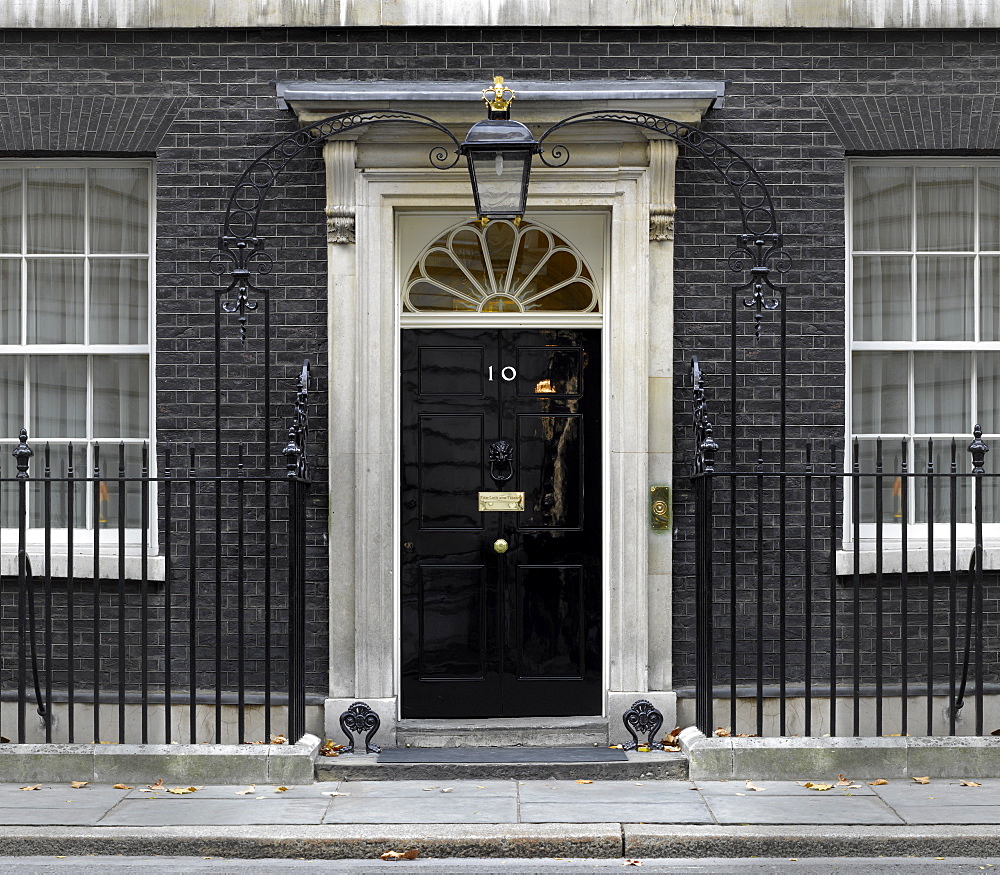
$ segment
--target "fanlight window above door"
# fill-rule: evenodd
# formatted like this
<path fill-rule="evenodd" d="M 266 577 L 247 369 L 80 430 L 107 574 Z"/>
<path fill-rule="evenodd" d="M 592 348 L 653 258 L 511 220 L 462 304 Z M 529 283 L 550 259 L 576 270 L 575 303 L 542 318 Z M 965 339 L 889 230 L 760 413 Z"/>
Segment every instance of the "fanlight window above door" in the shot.
<path fill-rule="evenodd" d="M 600 295 L 591 271 L 578 251 L 559 235 L 540 225 L 523 221 L 518 225 L 508 220 L 493 220 L 484 226 L 475 221 L 452 227 L 421 252 L 406 280 L 403 291 L 403 310 L 410 313 L 449 312 L 491 312 L 512 313 L 540 311 L 600 312 Z"/>

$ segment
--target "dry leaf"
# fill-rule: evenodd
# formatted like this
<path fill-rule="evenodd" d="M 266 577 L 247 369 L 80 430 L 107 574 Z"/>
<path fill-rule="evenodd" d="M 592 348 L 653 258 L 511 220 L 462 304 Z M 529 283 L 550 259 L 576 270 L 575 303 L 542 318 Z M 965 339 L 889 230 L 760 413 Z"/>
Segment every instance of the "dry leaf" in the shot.
<path fill-rule="evenodd" d="M 442 788 L 441 791 L 443 793 L 448 793 L 453 792 L 453 788 Z"/>
<path fill-rule="evenodd" d="M 978 787 L 983 785 L 978 782 L 966 780 L 962 780 L 959 782 L 961 786 L 972 787 Z"/>
<path fill-rule="evenodd" d="M 236 795 L 251 795 L 256 792 L 255 785 L 249 785 L 246 789 L 236 792 Z"/>
<path fill-rule="evenodd" d="M 887 785 L 889 782 L 885 779 L 877 779 L 867 783 L 871 786 L 878 786 Z"/>
<path fill-rule="evenodd" d="M 678 744 L 681 727 L 676 727 L 662 739 L 662 743 L 666 745 L 674 745 Z"/>
<path fill-rule="evenodd" d="M 577 779 L 576 782 L 578 784 L 591 784 L 594 782 L 591 780 L 581 779 Z"/>
<path fill-rule="evenodd" d="M 636 748 L 637 752 L 650 752 L 651 748 L 650 747 L 645 745 L 641 745 Z"/>
<path fill-rule="evenodd" d="M 925 776 L 926 777 L 913 777 L 912 780 L 916 783 L 923 785 L 926 785 L 930 783 L 930 778 Z"/>
<path fill-rule="evenodd" d="M 340 792 L 330 791 L 325 791 L 320 794 L 323 795 L 333 797 L 346 796 L 350 794 Z"/>
<path fill-rule="evenodd" d="M 26 791 L 35 790 L 42 790 L 41 785 L 38 784 L 34 785 L 23 786 L 18 789 Z"/>
<path fill-rule="evenodd" d="M 762 792 L 766 790 L 766 789 L 753 784 L 750 780 L 746 780 L 746 788 L 749 790 Z"/>
<path fill-rule="evenodd" d="M 319 753 L 321 756 L 332 757 L 339 756 L 340 751 L 344 750 L 344 745 L 340 744 L 335 744 L 332 740 L 328 739 L 320 748 Z"/>
<path fill-rule="evenodd" d="M 85 787 L 90 783 L 87 781 L 73 781 L 70 786 L 74 789 L 79 789 Z"/>
<path fill-rule="evenodd" d="M 113 789 L 126 790 L 130 790 L 134 788 L 123 783 L 119 783 L 114 785 L 113 784 Z"/>
<path fill-rule="evenodd" d="M 642 866 L 642 861 L 634 859 L 626 859 L 623 864 L 625 866 Z"/>
<path fill-rule="evenodd" d="M 274 735 L 276 736 L 271 736 L 270 743 L 279 745 L 286 744 L 287 741 L 285 735 Z"/>
<path fill-rule="evenodd" d="M 430 787 L 421 789 L 425 792 L 432 791 L 439 788 L 433 787 Z"/>
<path fill-rule="evenodd" d="M 284 786 L 280 786 L 276 788 L 274 792 L 279 793 L 288 791 L 291 788 Z"/>
<path fill-rule="evenodd" d="M 732 734 L 729 728 L 718 727 L 714 732 L 715 737 L 731 737 Z"/>
<path fill-rule="evenodd" d="M 991 734 L 992 735 L 1000 735 L 1000 728 L 997 729 L 992 731 Z"/>
<path fill-rule="evenodd" d="M 411 849 L 404 852 L 388 851 L 380 855 L 380 859 L 385 860 L 402 860 L 400 859 L 411 860 L 416 859 L 419 853 L 418 849 Z"/>
<path fill-rule="evenodd" d="M 834 788 L 832 784 L 806 782 L 802 784 L 805 788 L 816 791 L 826 791 Z"/>
<path fill-rule="evenodd" d="M 195 792 L 199 788 L 191 786 L 192 787 L 183 787 L 167 788 L 166 792 L 176 795 L 186 795 Z"/>
<path fill-rule="evenodd" d="M 162 778 L 156 780 L 154 784 L 147 785 L 148 788 L 152 790 L 159 790 L 164 789 L 164 784 Z"/>

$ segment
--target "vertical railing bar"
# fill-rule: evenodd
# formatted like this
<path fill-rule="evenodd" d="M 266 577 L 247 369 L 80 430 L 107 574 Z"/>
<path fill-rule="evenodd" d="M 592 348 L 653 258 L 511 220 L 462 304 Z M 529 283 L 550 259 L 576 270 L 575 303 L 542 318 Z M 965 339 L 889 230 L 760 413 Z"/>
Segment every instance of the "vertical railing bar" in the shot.
<path fill-rule="evenodd" d="M 812 633 L 812 512 L 812 443 L 808 440 L 805 445 L 804 508 L 804 564 L 803 593 L 804 600 L 805 694 L 804 732 L 806 736 L 812 736 L 812 674 L 813 656 Z"/>
<path fill-rule="evenodd" d="M 829 732 L 834 738 L 837 734 L 837 682 L 838 678 L 837 665 L 838 648 L 837 643 L 837 574 L 836 564 L 837 542 L 837 485 L 838 477 L 841 473 L 838 469 L 835 444 L 831 442 L 830 449 L 829 495 L 829 506 L 828 510 L 830 523 L 829 542 L 829 665 L 830 687 L 829 716 Z"/>
<path fill-rule="evenodd" d="M 928 437 L 927 453 L 927 595 L 926 618 L 927 622 L 926 685 L 926 735 L 933 736 L 933 683 L 935 663 L 934 656 L 934 605 L 935 587 L 934 583 L 935 571 L 934 538 L 935 490 L 933 452 L 933 439 Z"/>
<path fill-rule="evenodd" d="M 969 449 L 973 452 L 973 487 L 975 539 L 973 563 L 973 591 L 975 595 L 975 708 L 975 734 L 981 737 L 984 733 L 984 603 L 982 572 L 983 568 L 983 482 L 985 453 L 990 450 L 981 439 L 981 428 L 977 423 L 974 429 L 974 440 Z M 972 630 L 968 629 L 966 634 L 972 634 Z"/>
<path fill-rule="evenodd" d="M 764 474 L 763 442 L 758 438 L 757 445 L 757 475 L 756 480 L 757 528 L 756 551 L 756 640 L 756 735 L 763 736 L 764 663 Z"/>
<path fill-rule="evenodd" d="M 100 625 L 101 617 L 100 594 L 100 562 L 101 494 L 102 484 L 100 470 L 100 443 L 94 442 L 93 492 L 92 496 L 93 522 L 93 638 L 92 646 L 93 656 L 93 740 L 95 744 L 101 742 L 100 715 Z"/>
<path fill-rule="evenodd" d="M 194 447 L 190 447 L 189 474 L 189 565 L 188 617 L 189 661 L 188 669 L 189 679 L 188 701 L 189 711 L 189 742 L 193 744 L 197 743 L 196 717 L 197 657 L 196 649 L 197 643 L 197 489 L 196 470 L 196 455 Z"/>
<path fill-rule="evenodd" d="M 75 743 L 75 595 L 74 542 L 75 520 L 75 471 L 74 446 L 71 441 L 68 445 L 67 472 L 67 577 L 66 581 L 67 591 L 67 738 L 68 743 Z"/>
<path fill-rule="evenodd" d="M 53 649 L 52 645 L 53 627 L 53 600 L 51 567 L 52 553 L 51 549 L 52 509 L 52 479 L 50 442 L 45 444 L 43 483 L 44 496 L 43 500 L 44 510 L 44 612 L 45 644 L 44 648 L 45 660 L 45 743 L 52 743 L 52 686 L 53 676 L 52 665 Z"/>
<path fill-rule="evenodd" d="M 222 534 L 223 492 L 221 478 L 217 478 L 215 486 L 215 605 L 214 666 L 215 680 L 214 735 L 216 744 L 222 744 L 222 690 L 224 685 L 222 652 L 223 622 L 223 585 L 222 562 Z"/>
<path fill-rule="evenodd" d="M 125 576 L 126 572 L 125 552 L 126 548 L 125 527 L 126 501 L 125 462 L 125 442 L 119 441 L 118 516 L 118 671 L 119 675 L 118 692 L 118 731 L 119 743 L 125 743 L 126 727 L 126 682 L 127 678 L 125 605 L 126 601 Z"/>
<path fill-rule="evenodd" d="M 884 583 L 883 571 L 884 521 L 884 498 L 883 494 L 884 480 L 883 453 L 882 437 L 877 437 L 876 442 L 875 495 L 876 538 L 875 550 L 876 574 L 875 641 L 875 735 L 879 737 L 883 734 L 883 672 L 884 654 L 883 645 L 884 623 L 883 617 L 884 603 L 883 587 Z"/>
<path fill-rule="evenodd" d="M 900 734 L 905 737 L 908 733 L 908 692 L 909 666 L 909 591 L 908 568 L 909 483 L 908 440 L 904 438 L 901 443 L 900 510 L 901 577 L 900 582 L 902 616 L 901 647 L 901 721 Z"/>
<path fill-rule="evenodd" d="M 779 736 L 786 736 L 787 708 L 787 614 L 786 547 L 787 543 L 786 536 L 787 515 L 785 506 L 787 498 L 784 441 L 779 456 L 778 488 L 779 494 L 779 528 L 778 537 L 779 543 L 778 552 L 779 556 L 778 607 L 778 634 L 779 712 Z"/>
<path fill-rule="evenodd" d="M 172 631 L 172 512 L 173 488 L 170 449 L 166 448 L 164 455 L 163 481 L 164 485 L 164 529 L 162 538 L 164 567 L 163 604 L 164 630 L 164 660 L 163 667 L 164 689 L 164 738 L 166 745 L 172 742 Z"/>
<path fill-rule="evenodd" d="M 852 449 L 852 483 L 853 543 L 854 563 L 852 579 L 853 601 L 853 719 L 852 735 L 856 737 L 860 736 L 860 688 L 861 678 L 860 667 L 861 609 L 860 586 L 860 510 L 861 506 L 860 497 L 861 482 L 859 454 L 860 450 L 859 441 L 855 438 Z"/>
<path fill-rule="evenodd" d="M 729 724 L 735 734 L 737 730 L 737 684 L 738 680 L 737 639 L 738 590 L 737 543 L 738 538 L 737 531 L 737 476 L 735 472 L 735 445 L 731 443 L 733 455 L 729 480 L 730 484 L 729 570 L 730 610 L 729 641 L 730 667 Z M 713 521 L 709 520 L 708 525 Z"/>
<path fill-rule="evenodd" d="M 149 469 L 149 444 L 144 440 L 141 453 L 140 488 L 140 604 L 141 707 L 141 744 L 148 744 L 149 680 L 149 644 L 148 623 L 150 608 L 148 586 L 148 541 L 150 486 Z"/>
<path fill-rule="evenodd" d="M 237 642 L 238 649 L 237 676 L 238 702 L 237 725 L 237 743 L 245 743 L 245 655 L 246 643 L 245 610 L 244 515 L 246 472 L 244 461 L 244 445 L 241 441 L 238 450 L 237 505 Z"/>
<path fill-rule="evenodd" d="M 20 442 L 14 453 L 17 463 L 18 507 L 18 641 L 17 722 L 17 743 L 25 743 L 26 739 L 27 656 L 28 646 L 27 611 L 28 587 L 27 526 L 27 509 L 29 462 L 32 453 L 27 444 L 27 431 L 23 428 L 20 433 Z"/>
<path fill-rule="evenodd" d="M 949 735 L 956 735 L 957 714 L 953 705 L 956 700 L 957 690 L 957 615 L 958 611 L 957 592 L 958 583 L 957 576 L 957 517 L 958 507 L 957 496 L 958 484 L 957 461 L 957 442 L 953 437 L 950 442 L 949 493 L 949 610 L 948 631 L 949 651 L 948 662 L 949 684 Z"/>

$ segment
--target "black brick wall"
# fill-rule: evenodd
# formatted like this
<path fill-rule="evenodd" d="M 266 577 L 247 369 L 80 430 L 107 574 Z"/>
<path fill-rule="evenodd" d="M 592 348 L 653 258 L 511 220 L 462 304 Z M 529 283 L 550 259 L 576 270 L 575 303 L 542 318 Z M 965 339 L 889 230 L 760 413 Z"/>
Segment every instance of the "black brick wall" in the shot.
<path fill-rule="evenodd" d="M 996 150 L 996 126 L 980 125 L 963 140 L 930 135 L 948 115 L 936 98 L 992 104 L 997 91 L 998 32 L 736 31 L 701 29 L 524 28 L 520 29 L 405 28 L 388 31 L 363 29 L 139 32 L 0 32 L 0 98 L 113 96 L 183 99 L 183 105 L 156 147 L 158 178 L 158 430 L 161 440 L 208 444 L 212 420 L 211 369 L 215 280 L 205 270 L 229 187 L 254 152 L 295 127 L 292 116 L 275 108 L 275 79 L 431 79 L 488 81 L 494 73 L 513 78 L 564 80 L 659 77 L 727 80 L 726 106 L 711 113 L 704 126 L 749 156 L 770 182 L 795 267 L 788 277 L 791 445 L 807 434 L 840 438 L 844 411 L 843 191 L 845 138 L 853 149 L 874 141 L 864 128 L 884 121 L 879 108 L 889 98 L 896 137 L 886 148 Z M 678 198 L 675 292 L 678 375 L 692 351 L 701 356 L 717 412 L 726 386 L 729 291 L 725 260 L 737 222 L 716 180 L 684 158 L 677 178 Z M 322 173 L 318 156 L 299 164 L 274 193 L 264 229 L 277 258 L 273 295 L 275 388 L 284 392 L 301 357 L 308 356 L 321 376 L 326 362 Z M 691 578 L 690 494 L 685 483 L 690 442 L 686 393 L 677 392 L 677 551 L 674 631 L 681 682 L 690 670 Z M 745 360 L 756 378 L 749 380 L 768 453 L 773 451 L 775 340 L 771 316 L 757 347 L 749 343 L 749 313 L 741 313 Z M 238 432 L 250 425 L 260 377 L 237 344 L 230 324 L 225 355 L 232 390 L 226 423 Z M 324 499 L 314 498 L 311 630 L 315 666 L 325 666 L 324 549 L 319 541 Z M 325 405 L 317 407 L 314 443 L 321 453 L 325 443 Z M 259 318 L 252 318 L 249 350 L 260 349 Z M 101 116 L 82 116 L 74 122 L 84 129 L 104 124 Z M 24 141 L 0 142 L 0 154 L 17 154 Z M 314 688 L 324 687 L 321 667 L 312 673 Z M 720 437 L 725 445 L 729 437 L 720 413 Z M 326 477 L 321 454 L 315 477 Z M 847 106 L 867 108 L 841 118 Z M 101 149 L 118 149 L 104 138 Z"/>

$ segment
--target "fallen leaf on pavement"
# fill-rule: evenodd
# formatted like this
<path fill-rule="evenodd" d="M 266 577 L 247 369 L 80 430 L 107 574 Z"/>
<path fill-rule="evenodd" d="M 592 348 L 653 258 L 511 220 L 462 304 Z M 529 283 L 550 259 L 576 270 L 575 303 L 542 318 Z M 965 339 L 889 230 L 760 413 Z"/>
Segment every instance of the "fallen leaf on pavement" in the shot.
<path fill-rule="evenodd" d="M 323 795 L 332 797 L 345 796 L 350 794 L 339 792 L 331 791 L 327 791 L 320 794 Z"/>
<path fill-rule="evenodd" d="M 79 789 L 85 787 L 90 783 L 87 781 L 73 781 L 70 786 L 74 789 Z"/>
<path fill-rule="evenodd" d="M 236 792 L 236 795 L 251 795 L 256 792 L 255 785 L 249 785 L 246 789 Z"/>
<path fill-rule="evenodd" d="M 582 779 L 577 779 L 576 782 L 578 784 L 592 784 L 593 782 L 592 780 Z"/>
<path fill-rule="evenodd" d="M 625 866 L 642 866 L 642 861 L 633 859 L 626 859 L 623 864 Z"/>
<path fill-rule="evenodd" d="M 961 786 L 972 787 L 978 787 L 983 785 L 978 782 L 965 780 L 962 780 L 959 782 Z"/>
<path fill-rule="evenodd" d="M 448 793 L 453 792 L 453 788 L 442 788 L 441 791 L 443 793 Z"/>
<path fill-rule="evenodd" d="M 731 730 L 728 728 L 718 727 L 714 732 L 715 737 L 731 737 Z"/>
<path fill-rule="evenodd" d="M 186 795 L 197 791 L 198 787 L 183 787 L 167 788 L 166 792 L 176 795 Z"/>
<path fill-rule="evenodd" d="M 274 792 L 279 793 L 288 791 L 291 788 L 284 786 L 280 786 L 276 788 Z"/>
<path fill-rule="evenodd" d="M 32 785 L 24 786 L 18 789 L 26 791 L 35 790 L 42 790 L 41 785 L 35 784 L 37 785 Z"/>
<path fill-rule="evenodd" d="M 925 785 L 930 783 L 930 778 L 926 776 L 924 777 L 913 777 L 912 780 L 916 783 L 920 784 Z"/>
<path fill-rule="evenodd" d="M 760 787 L 754 784 L 750 780 L 746 780 L 746 788 L 749 790 L 762 792 L 766 790 L 767 788 Z"/>
<path fill-rule="evenodd" d="M 379 856 L 381 860 L 399 860 L 401 859 L 410 860 L 416 859 L 419 853 L 418 849 L 411 849 L 404 852 L 388 851 Z"/>
<path fill-rule="evenodd" d="M 113 789 L 126 790 L 130 790 L 134 788 L 121 782 L 117 784 L 113 785 Z"/>
<path fill-rule="evenodd" d="M 854 781 L 850 779 L 846 779 L 842 773 L 838 775 L 838 781 L 835 786 L 842 787 L 850 787 L 854 785 Z"/>
<path fill-rule="evenodd" d="M 878 786 L 887 785 L 889 782 L 885 779 L 876 779 L 867 783 L 871 786 Z"/>
<path fill-rule="evenodd" d="M 286 744 L 286 737 L 283 735 L 275 735 L 271 737 L 270 742 L 272 744 L 278 744 L 276 745 Z"/>
<path fill-rule="evenodd" d="M 666 745 L 676 745 L 678 742 L 681 729 L 680 727 L 676 727 L 662 739 L 662 743 Z"/>
<path fill-rule="evenodd" d="M 806 782 L 802 784 L 805 788 L 816 791 L 826 791 L 832 789 L 834 785 L 830 784 Z"/>

